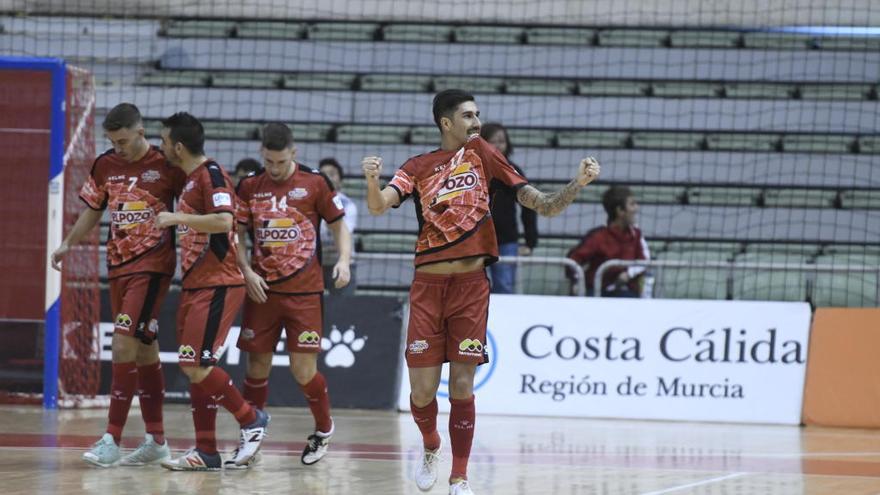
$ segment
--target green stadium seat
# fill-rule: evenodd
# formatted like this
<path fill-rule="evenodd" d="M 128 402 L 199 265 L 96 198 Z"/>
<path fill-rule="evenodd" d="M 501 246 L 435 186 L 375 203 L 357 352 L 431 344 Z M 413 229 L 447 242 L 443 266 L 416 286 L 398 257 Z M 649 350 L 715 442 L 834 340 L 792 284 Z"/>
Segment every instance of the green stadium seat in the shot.
<path fill-rule="evenodd" d="M 875 307 L 880 305 L 878 298 L 878 268 L 880 268 L 880 255 L 867 255 L 833 254 L 816 257 L 815 263 L 819 265 L 846 266 L 856 267 L 865 266 L 865 271 L 849 272 L 816 272 L 811 302 L 818 307 Z"/>
<path fill-rule="evenodd" d="M 304 73 L 297 74 L 285 75 L 283 79 L 283 87 L 286 89 L 298 89 L 302 90 L 311 89 L 334 90 L 352 90 L 357 76 L 353 74 Z"/>
<path fill-rule="evenodd" d="M 774 151 L 778 149 L 780 145 L 781 136 L 772 134 L 762 133 L 755 134 L 735 133 L 712 133 L 706 135 L 706 145 L 709 150 L 742 151 Z"/>
<path fill-rule="evenodd" d="M 653 258 L 662 254 L 666 249 L 667 241 L 650 239 L 646 239 L 649 249 Z"/>
<path fill-rule="evenodd" d="M 784 253 L 799 254 L 805 256 L 809 259 L 817 254 L 821 251 L 822 246 L 818 244 L 808 243 L 777 243 L 773 242 L 765 243 L 760 243 L 755 242 L 746 244 L 745 251 L 749 253 Z"/>
<path fill-rule="evenodd" d="M 861 256 L 880 256 L 880 245 L 872 244 L 831 244 L 824 247 L 823 254 L 853 254 Z"/>
<path fill-rule="evenodd" d="M 195 71 L 159 71 L 145 74 L 139 79 L 138 84 L 152 86 L 168 86 L 191 87 L 200 87 L 207 86 L 211 76 L 209 72 Z"/>
<path fill-rule="evenodd" d="M 440 136 L 439 129 L 435 126 L 420 126 L 416 127 L 413 127 L 410 136 L 410 141 L 412 144 L 437 145 L 440 143 Z"/>
<path fill-rule="evenodd" d="M 526 39 L 529 44 L 577 45 L 590 45 L 595 37 L 596 31 L 592 29 L 582 28 L 569 28 L 557 27 L 551 28 L 535 27 L 526 30 Z"/>
<path fill-rule="evenodd" d="M 519 265 L 517 272 L 517 293 L 536 295 L 556 295 L 561 296 L 571 294 L 572 288 L 572 284 L 566 276 L 565 270 L 562 265 L 549 264 L 524 264 Z"/>
<path fill-rule="evenodd" d="M 629 133 L 622 131 L 562 131 L 557 134 L 557 142 L 560 147 L 591 148 L 620 148 L 625 146 Z"/>
<path fill-rule="evenodd" d="M 281 86 L 283 78 L 283 74 L 275 73 L 247 72 L 234 72 L 230 73 L 214 73 L 211 80 L 212 86 L 217 87 L 261 88 L 277 88 Z"/>
<path fill-rule="evenodd" d="M 368 74 L 360 78 L 360 89 L 368 91 L 411 92 L 425 92 L 430 90 L 432 82 L 431 76 L 426 75 L 376 74 Z"/>
<path fill-rule="evenodd" d="M 539 237 L 539 246 L 541 246 L 553 249 L 557 249 L 564 253 L 566 253 L 578 244 L 581 236 L 587 232 L 582 233 L 579 233 L 577 237 L 568 237 L 564 238 L 556 237 Z"/>
<path fill-rule="evenodd" d="M 374 232 L 369 233 L 361 233 L 360 236 L 363 248 L 363 252 L 380 253 L 409 253 L 413 251 L 417 238 L 417 234 L 405 234 Z"/>
<path fill-rule="evenodd" d="M 636 199 L 639 203 L 652 204 L 681 204 L 685 193 L 685 187 L 673 185 L 634 185 L 630 187 Z"/>
<path fill-rule="evenodd" d="M 677 132 L 633 132 L 632 137 L 633 147 L 645 149 L 667 149 L 690 150 L 697 150 L 702 148 L 704 139 L 703 135 L 699 133 Z"/>
<path fill-rule="evenodd" d="M 801 99 L 808 100 L 814 100 L 818 99 L 827 100 L 861 100 L 869 98 L 873 90 L 873 86 L 868 84 L 805 84 L 800 86 L 800 91 Z"/>
<path fill-rule="evenodd" d="M 665 30 L 614 29 L 600 30 L 598 36 L 598 42 L 600 46 L 633 47 L 655 47 L 664 46 L 668 44 L 670 32 Z"/>
<path fill-rule="evenodd" d="M 238 24 L 236 31 L 237 38 L 254 39 L 287 39 L 294 40 L 304 38 L 308 27 L 305 23 L 266 21 L 243 21 Z"/>
<path fill-rule="evenodd" d="M 384 27 L 382 31 L 384 40 L 388 41 L 403 42 L 416 42 L 443 43 L 451 41 L 452 26 L 448 25 L 416 24 L 391 24 Z"/>
<path fill-rule="evenodd" d="M 523 146 L 546 147 L 552 146 L 556 132 L 552 130 L 517 128 L 508 128 L 508 132 L 511 142 L 516 143 L 517 146 Z"/>
<path fill-rule="evenodd" d="M 858 142 L 859 148 L 859 152 L 867 154 L 876 154 L 880 153 L 880 137 L 874 136 L 864 136 L 859 138 Z"/>
<path fill-rule="evenodd" d="M 482 94 L 501 93 L 505 83 L 505 79 L 498 77 L 479 77 L 457 76 L 441 76 L 434 78 L 434 85 L 435 91 L 442 91 L 448 89 L 459 89 Z"/>
<path fill-rule="evenodd" d="M 308 25 L 307 30 L 307 38 L 314 40 L 339 41 L 370 41 L 374 40 L 380 28 L 379 24 L 369 23 L 341 22 L 317 22 Z"/>
<path fill-rule="evenodd" d="M 574 93 L 576 84 L 574 81 L 558 80 L 530 79 L 510 79 L 505 83 L 506 92 L 512 94 L 536 94 L 559 95 L 568 95 Z"/>
<path fill-rule="evenodd" d="M 195 20 L 168 20 L 162 31 L 165 36 L 172 37 L 193 37 L 206 38 L 229 37 L 236 26 L 235 22 L 231 21 Z"/>
<path fill-rule="evenodd" d="M 373 144 L 401 144 L 405 143 L 410 128 L 406 126 L 380 125 L 344 125 L 337 128 L 336 139 L 339 142 Z"/>
<path fill-rule="evenodd" d="M 685 259 L 690 259 L 688 253 L 695 253 L 696 258 L 702 260 L 714 259 L 715 260 L 727 260 L 742 250 L 742 244 L 738 242 L 722 241 L 670 241 L 665 244 L 665 252 L 674 259 L 678 260 Z"/>
<path fill-rule="evenodd" d="M 813 36 L 799 34 L 785 33 L 752 32 L 743 34 L 743 42 L 745 47 L 751 49 L 811 49 L 814 41 Z"/>
<path fill-rule="evenodd" d="M 203 122 L 206 138 L 211 139 L 219 139 L 240 140 L 244 139 L 251 140 L 257 140 L 259 133 L 259 125 L 255 123 L 219 121 L 209 121 Z"/>
<path fill-rule="evenodd" d="M 724 83 L 724 90 L 726 97 L 731 98 L 754 99 L 789 99 L 795 94 L 796 88 L 794 85 L 781 83 L 774 84 L 766 83 Z"/>
<path fill-rule="evenodd" d="M 747 268 L 741 266 L 746 263 L 756 263 L 778 265 L 802 265 L 808 262 L 809 256 L 801 253 L 783 252 L 748 252 L 735 256 L 735 267 L 732 273 L 733 289 L 733 298 L 743 300 L 803 301 L 807 299 L 807 272 L 798 270 L 785 271 Z"/>
<path fill-rule="evenodd" d="M 789 152 L 820 153 L 847 153 L 851 152 L 855 144 L 855 137 L 850 135 L 831 135 L 823 134 L 821 135 L 785 135 L 782 139 L 782 146 L 784 151 Z"/>
<path fill-rule="evenodd" d="M 841 192 L 841 205 L 843 208 L 854 209 L 880 209 L 880 190 L 850 190 Z"/>
<path fill-rule="evenodd" d="M 713 268 L 697 266 L 702 262 L 726 262 L 728 255 L 723 251 L 671 251 L 667 250 L 658 255 L 657 259 L 663 261 L 679 261 L 693 263 L 695 266 L 677 267 L 658 267 L 651 269 L 655 276 L 654 297 L 661 298 L 688 299 L 726 299 L 728 294 L 728 268 Z"/>
<path fill-rule="evenodd" d="M 766 189 L 764 192 L 764 205 L 770 207 L 787 207 L 810 208 L 834 208 L 838 194 L 836 190 L 804 189 L 795 189 L 787 188 L 785 189 Z"/>
<path fill-rule="evenodd" d="M 742 37 L 741 33 L 733 31 L 673 31 L 670 36 L 669 42 L 671 47 L 676 48 L 735 48 L 739 46 Z"/>
<path fill-rule="evenodd" d="M 521 27 L 493 26 L 488 26 L 484 25 L 476 26 L 462 26 L 456 27 L 453 31 L 455 41 L 462 43 L 491 44 L 518 44 L 524 42 L 525 33 L 525 29 Z"/>
<path fill-rule="evenodd" d="M 581 81 L 577 83 L 577 90 L 579 94 L 586 96 L 644 96 L 648 94 L 650 87 L 650 83 L 646 81 L 623 80 L 617 81 L 612 81 L 605 80 L 601 81 Z"/>
<path fill-rule="evenodd" d="M 331 126 L 327 124 L 288 124 L 296 141 L 318 141 L 316 142 L 326 141 L 331 129 Z"/>
<path fill-rule="evenodd" d="M 659 97 L 690 98 L 713 98 L 717 97 L 721 94 L 722 88 L 720 83 L 700 82 L 657 82 L 652 85 L 653 95 Z"/>
<path fill-rule="evenodd" d="M 761 189 L 752 187 L 709 187 L 700 186 L 687 189 L 687 195 L 688 203 L 698 205 L 748 206 L 752 206 L 756 205 L 761 194 Z"/>
<path fill-rule="evenodd" d="M 539 257 L 565 258 L 567 253 L 571 246 L 561 246 L 553 244 L 544 243 L 539 241 L 539 245 L 535 247 L 532 252 L 532 256 Z"/>
<path fill-rule="evenodd" d="M 826 37 L 821 37 L 816 40 L 819 47 L 824 50 L 851 50 L 876 52 L 880 51 L 880 38 L 876 37 L 861 37 L 839 36 L 830 36 Z"/>

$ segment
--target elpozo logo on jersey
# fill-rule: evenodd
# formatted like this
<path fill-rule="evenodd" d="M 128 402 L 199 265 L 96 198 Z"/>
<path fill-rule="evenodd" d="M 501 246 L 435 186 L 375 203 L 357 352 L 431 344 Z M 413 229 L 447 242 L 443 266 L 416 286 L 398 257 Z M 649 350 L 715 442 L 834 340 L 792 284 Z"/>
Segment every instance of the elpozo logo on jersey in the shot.
<path fill-rule="evenodd" d="M 113 224 L 122 229 L 129 229 L 153 219 L 153 211 L 145 201 L 131 201 L 122 203 L 118 209 L 111 212 L 111 220 Z"/>
<path fill-rule="evenodd" d="M 283 218 L 265 221 L 263 227 L 256 229 L 256 236 L 257 240 L 261 245 L 269 247 L 279 247 L 289 243 L 297 241 L 301 236 L 301 232 L 292 219 Z"/>
<path fill-rule="evenodd" d="M 475 188 L 479 182 L 478 176 L 469 162 L 465 162 L 458 165 L 452 173 L 446 180 L 432 202 L 431 206 L 441 203 L 462 195 L 467 191 Z"/>

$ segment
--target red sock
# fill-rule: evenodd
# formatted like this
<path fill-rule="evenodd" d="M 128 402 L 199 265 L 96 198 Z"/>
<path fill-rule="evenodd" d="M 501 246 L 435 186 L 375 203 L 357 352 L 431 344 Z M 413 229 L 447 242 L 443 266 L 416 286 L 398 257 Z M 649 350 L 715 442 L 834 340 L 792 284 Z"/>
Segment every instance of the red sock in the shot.
<path fill-rule="evenodd" d="M 306 398 L 315 421 L 315 430 L 324 433 L 330 432 L 332 428 L 332 421 L 330 415 L 330 407 L 329 396 L 324 376 L 318 371 L 309 383 L 300 387 Z"/>
<path fill-rule="evenodd" d="M 207 454 L 217 454 L 217 446 L 215 433 L 216 429 L 217 403 L 202 388 L 195 384 L 190 384 L 191 407 L 196 439 L 196 447 L 201 451 Z"/>
<path fill-rule="evenodd" d="M 268 394 L 268 378 L 258 378 L 246 377 L 243 383 L 243 392 L 242 394 L 246 402 L 259 409 L 264 409 L 267 402 Z"/>
<path fill-rule="evenodd" d="M 138 389 L 140 406 L 146 432 L 152 435 L 157 444 L 164 444 L 163 406 L 165 391 L 164 375 L 162 371 L 161 362 L 138 367 Z"/>
<path fill-rule="evenodd" d="M 108 426 L 106 431 L 112 435 L 117 445 L 120 445 L 122 432 L 128 416 L 132 399 L 137 387 L 137 367 L 135 362 L 128 362 L 126 363 L 112 363 L 112 379 L 111 388 Z"/>
<path fill-rule="evenodd" d="M 449 420 L 449 430 L 453 455 L 452 464 L 451 479 L 459 478 L 467 480 L 467 466 L 473 440 L 475 423 L 475 412 L 474 395 L 467 399 L 459 400 L 450 398 L 451 408 Z"/>
<path fill-rule="evenodd" d="M 436 421 L 438 413 L 438 405 L 435 397 L 429 404 L 420 408 L 415 405 L 410 396 L 411 412 L 414 419 L 423 436 L 423 442 L 425 450 L 436 450 L 440 445 L 440 437 L 436 427 Z"/>
<path fill-rule="evenodd" d="M 241 426 L 253 423 L 256 419 L 256 409 L 246 402 L 239 391 L 234 385 L 228 374 L 221 367 L 214 366 L 209 374 L 206 378 L 196 385 L 202 388 L 203 391 L 207 393 L 219 404 L 232 413 Z"/>

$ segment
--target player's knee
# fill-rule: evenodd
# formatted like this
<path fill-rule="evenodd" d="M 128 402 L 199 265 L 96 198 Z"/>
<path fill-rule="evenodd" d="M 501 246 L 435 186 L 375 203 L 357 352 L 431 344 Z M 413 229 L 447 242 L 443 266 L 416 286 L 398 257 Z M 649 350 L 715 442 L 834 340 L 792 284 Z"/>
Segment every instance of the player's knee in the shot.
<path fill-rule="evenodd" d="M 155 341 L 150 345 L 139 345 L 137 349 L 137 355 L 136 359 L 138 366 L 145 366 L 159 361 L 159 349 L 157 343 Z"/>
<path fill-rule="evenodd" d="M 138 353 L 138 341 L 133 337 L 116 333 L 112 337 L 112 356 L 114 362 L 131 362 L 136 360 Z"/>
<path fill-rule="evenodd" d="M 273 353 L 249 353 L 247 361 L 247 376 L 258 379 L 267 378 L 271 371 Z"/>
<path fill-rule="evenodd" d="M 210 373 L 211 367 L 207 367 L 187 365 L 180 365 L 181 372 L 186 375 L 191 383 L 199 383 Z"/>
<path fill-rule="evenodd" d="M 307 364 L 300 363 L 292 364 L 290 365 L 291 372 L 298 384 L 305 385 L 309 383 L 314 377 L 317 371 L 316 366 Z"/>
<path fill-rule="evenodd" d="M 450 377 L 449 388 L 450 396 L 455 399 L 467 399 L 473 394 L 473 376 L 467 374 Z"/>

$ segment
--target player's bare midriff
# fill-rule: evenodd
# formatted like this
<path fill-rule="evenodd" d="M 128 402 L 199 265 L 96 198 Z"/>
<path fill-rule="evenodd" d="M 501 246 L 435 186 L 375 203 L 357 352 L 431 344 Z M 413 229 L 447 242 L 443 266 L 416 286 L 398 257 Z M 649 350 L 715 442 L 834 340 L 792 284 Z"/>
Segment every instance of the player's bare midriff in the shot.
<path fill-rule="evenodd" d="M 444 261 L 432 263 L 417 267 L 416 271 L 433 274 L 454 274 L 471 272 L 485 268 L 485 260 L 486 256 L 476 256 L 450 261 Z"/>

